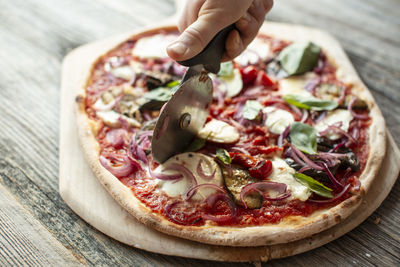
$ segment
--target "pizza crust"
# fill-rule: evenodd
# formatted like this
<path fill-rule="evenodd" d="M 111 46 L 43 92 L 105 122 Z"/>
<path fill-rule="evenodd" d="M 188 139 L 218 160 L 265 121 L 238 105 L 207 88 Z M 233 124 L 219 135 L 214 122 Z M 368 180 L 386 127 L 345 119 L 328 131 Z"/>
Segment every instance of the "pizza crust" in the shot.
<path fill-rule="evenodd" d="M 361 185 L 360 193 L 351 197 L 331 208 L 317 211 L 308 217 L 294 216 L 287 217 L 278 224 L 273 224 L 262 226 L 238 227 L 215 226 L 211 224 L 200 226 L 183 226 L 172 223 L 160 215 L 154 213 L 137 199 L 129 188 L 124 185 L 101 165 L 99 161 L 99 146 L 95 137 L 91 123 L 84 109 L 84 103 L 85 89 L 91 73 L 91 68 L 87 73 L 87 79 L 78 85 L 79 91 L 76 101 L 76 113 L 79 139 L 86 158 L 91 168 L 102 184 L 117 202 L 138 220 L 148 226 L 167 234 L 196 241 L 215 245 L 232 246 L 258 246 L 285 243 L 305 238 L 329 228 L 346 218 L 358 207 L 371 184 L 378 171 L 386 151 L 386 135 L 384 119 L 370 92 L 361 81 L 347 57 L 336 40 L 323 32 L 299 26 L 271 23 L 263 25 L 261 32 L 277 38 L 291 40 L 310 39 L 323 47 L 327 53 L 330 61 L 335 62 L 345 75 L 347 80 L 354 84 L 355 94 L 361 96 L 369 103 L 372 120 L 369 130 L 369 137 L 370 151 L 366 166 L 360 177 Z M 177 30 L 173 24 L 161 27 L 154 28 L 133 34 L 129 38 L 139 38 L 163 30 L 168 31 Z M 100 50 L 105 53 L 115 47 L 115 41 L 112 46 L 107 42 Z M 93 63 L 92 68 L 97 61 Z"/>

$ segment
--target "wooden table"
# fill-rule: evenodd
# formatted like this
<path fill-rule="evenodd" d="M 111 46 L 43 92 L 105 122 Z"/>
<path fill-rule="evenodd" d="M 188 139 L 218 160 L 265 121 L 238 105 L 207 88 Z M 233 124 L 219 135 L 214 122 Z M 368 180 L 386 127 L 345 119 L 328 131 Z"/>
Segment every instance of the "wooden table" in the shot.
<path fill-rule="evenodd" d="M 82 220 L 68 208 L 58 193 L 58 157 L 60 65 L 63 58 L 70 50 L 82 44 L 130 30 L 173 15 L 175 8 L 172 0 L 112 0 L 67 0 L 59 1 L 15 0 L 11 1 L 1 0 L 0 5 L 0 224 L 0 265 L 101 265 L 202 266 L 211 262 L 154 254 L 124 245 L 100 233 Z M 310 1 L 278 0 L 269 16 L 270 20 L 304 24 L 326 30 L 339 39 L 366 84 L 371 90 L 383 112 L 389 129 L 400 146 L 400 2 L 395 0 L 316 0 Z M 352 232 L 318 249 L 290 258 L 272 261 L 269 265 L 355 265 L 366 266 L 399 265 L 400 258 L 400 182 L 397 182 L 388 198 L 372 216 Z M 229 265 L 212 261 L 213 265 Z"/>

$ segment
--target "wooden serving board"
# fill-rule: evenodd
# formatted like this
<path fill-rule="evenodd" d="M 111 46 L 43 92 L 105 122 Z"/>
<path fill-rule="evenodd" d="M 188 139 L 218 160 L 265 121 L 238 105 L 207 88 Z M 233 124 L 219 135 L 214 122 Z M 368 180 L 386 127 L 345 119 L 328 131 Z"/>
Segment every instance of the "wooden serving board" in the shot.
<path fill-rule="evenodd" d="M 336 226 L 313 236 L 291 243 L 257 247 L 230 247 L 209 245 L 178 238 L 161 233 L 140 223 L 115 202 L 93 174 L 86 161 L 80 147 L 75 122 L 74 109 L 78 86 L 82 83 L 96 58 L 103 54 L 134 33 L 128 33 L 121 36 L 113 37 L 109 39 L 85 45 L 74 50 L 64 59 L 62 71 L 61 100 L 59 189 L 62 197 L 72 210 L 94 227 L 105 234 L 123 243 L 145 250 L 162 254 L 203 259 L 225 261 L 265 261 L 289 256 L 304 252 L 323 245 L 345 234 L 363 222 L 382 202 L 386 198 L 397 178 L 400 168 L 400 152 L 389 132 L 388 134 L 387 153 L 380 171 L 361 205 L 353 214 Z M 301 39 L 305 36 L 323 46 L 335 49 L 341 53 L 341 64 L 351 64 L 344 53 L 337 41 L 325 33 L 318 30 L 292 25 L 276 23 L 268 23 L 263 26 L 262 31 L 268 33 L 277 33 L 284 38 L 289 36 Z"/>

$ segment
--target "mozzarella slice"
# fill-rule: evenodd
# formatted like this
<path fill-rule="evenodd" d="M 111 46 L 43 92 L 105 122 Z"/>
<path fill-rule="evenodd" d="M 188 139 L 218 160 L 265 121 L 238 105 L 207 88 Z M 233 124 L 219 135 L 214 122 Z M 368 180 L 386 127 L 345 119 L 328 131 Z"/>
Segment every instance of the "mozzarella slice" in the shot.
<path fill-rule="evenodd" d="M 329 126 L 335 124 L 339 122 L 341 122 L 341 124 L 340 128 L 346 132 L 348 131 L 350 123 L 353 119 L 353 117 L 349 111 L 344 109 L 336 109 L 336 110 L 328 112 L 327 116 L 322 120 L 313 126 L 316 129 L 318 133 L 319 132 L 326 130 Z M 325 136 L 332 140 L 336 140 L 340 138 L 340 135 L 333 133 L 329 133 Z"/>
<path fill-rule="evenodd" d="M 287 184 L 287 188 L 291 193 L 291 199 L 298 199 L 302 201 L 306 201 L 309 197 L 311 195 L 311 191 L 305 186 L 301 184 L 294 178 L 295 170 L 288 165 L 283 159 L 276 157 L 271 160 L 273 166 L 273 170 L 271 174 L 268 178 L 268 180 L 275 182 Z"/>
<path fill-rule="evenodd" d="M 239 140 L 240 136 L 238 131 L 232 126 L 225 122 L 219 120 L 213 119 L 212 120 L 205 124 L 204 128 L 199 131 L 198 135 L 200 138 L 207 139 L 213 142 L 220 143 L 233 143 Z"/>
<path fill-rule="evenodd" d="M 114 76 L 122 79 L 130 81 L 134 74 L 134 73 L 133 69 L 128 65 L 125 66 L 122 66 L 114 68 L 113 67 L 110 71 Z"/>
<path fill-rule="evenodd" d="M 280 86 L 279 93 L 282 95 L 292 94 L 305 96 L 308 97 L 312 97 L 312 95 L 310 92 L 306 91 L 305 86 L 307 82 L 317 77 L 317 75 L 313 72 L 309 72 L 302 75 L 285 78 L 281 80 L 280 80 L 279 84 Z"/>
<path fill-rule="evenodd" d="M 223 183 L 222 173 L 219 166 L 217 164 L 211 157 L 198 153 L 188 152 L 190 153 L 184 153 L 174 156 L 166 161 L 166 162 L 158 166 L 154 171 L 155 173 L 172 174 L 176 174 L 179 172 L 170 170 L 164 171 L 172 164 L 179 164 L 187 168 L 194 176 L 198 184 L 211 183 L 222 187 Z M 193 185 L 191 179 L 183 173 L 184 177 L 178 181 L 170 181 L 157 179 L 157 183 L 160 190 L 161 190 L 171 197 L 183 196 Z M 192 199 L 200 200 L 208 196 L 217 190 L 210 188 L 199 188 Z M 210 175 L 215 172 L 213 179 L 204 179 L 198 174 L 197 167 L 200 161 L 202 161 L 202 168 L 205 175 Z"/>
<path fill-rule="evenodd" d="M 119 127 L 121 126 L 121 122 L 119 120 L 120 116 L 121 117 L 126 120 L 131 127 L 140 127 L 141 125 L 138 121 L 132 118 L 122 115 L 119 113 L 113 110 L 107 110 L 103 111 L 97 111 L 96 114 L 107 126 L 112 127 Z"/>
<path fill-rule="evenodd" d="M 249 45 L 239 56 L 234 59 L 235 62 L 243 66 L 246 66 L 250 64 L 257 64 L 260 59 L 263 61 L 267 59 L 271 56 L 270 44 L 268 42 L 264 42 L 261 38 L 255 38 Z"/>
<path fill-rule="evenodd" d="M 120 123 L 118 119 L 122 115 L 117 112 L 113 110 L 109 110 L 105 111 L 97 111 L 96 114 L 107 126 L 112 127 L 117 127 L 121 124 Z"/>
<path fill-rule="evenodd" d="M 222 86 L 218 87 L 224 92 L 226 92 L 227 97 L 233 97 L 240 93 L 243 87 L 243 83 L 241 75 L 239 69 L 234 69 L 233 71 L 233 75 L 225 77 L 218 77 L 218 79 L 222 80 L 222 83 L 226 86 Z"/>
<path fill-rule="evenodd" d="M 132 51 L 132 55 L 140 58 L 155 59 L 164 58 L 168 57 L 166 50 L 167 45 L 176 39 L 176 36 L 174 35 L 157 34 L 152 36 L 141 38 L 137 41 Z"/>
<path fill-rule="evenodd" d="M 276 108 L 271 106 L 264 108 L 263 111 L 267 116 L 267 118 L 265 122 L 265 125 L 269 131 L 275 134 L 282 134 L 287 127 L 294 122 L 294 118 L 292 114 L 289 112 L 285 110 Z"/>

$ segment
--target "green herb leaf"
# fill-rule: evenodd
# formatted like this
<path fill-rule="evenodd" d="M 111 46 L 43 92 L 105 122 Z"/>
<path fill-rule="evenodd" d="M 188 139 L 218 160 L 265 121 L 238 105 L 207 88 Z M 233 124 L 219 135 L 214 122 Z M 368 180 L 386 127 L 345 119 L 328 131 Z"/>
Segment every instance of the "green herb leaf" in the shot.
<path fill-rule="evenodd" d="M 289 76 L 294 75 L 301 74 L 312 70 L 316 65 L 318 61 L 319 56 L 321 52 L 321 48 L 315 44 L 311 42 L 298 42 L 288 46 L 281 51 L 278 58 L 282 66 L 288 74 Z"/>
<path fill-rule="evenodd" d="M 217 75 L 220 76 L 225 77 L 234 75 L 233 74 L 233 65 L 232 61 L 227 61 L 229 62 L 225 62 L 221 63 L 220 68 L 220 70 Z"/>
<path fill-rule="evenodd" d="M 228 152 L 224 149 L 217 149 L 216 152 L 216 157 L 222 161 L 223 163 L 227 164 L 231 164 L 232 160 Z"/>
<path fill-rule="evenodd" d="M 260 112 L 260 111 L 263 107 L 258 101 L 252 100 L 247 100 L 244 106 L 243 111 L 243 116 L 245 119 L 252 120 L 256 119 Z"/>
<path fill-rule="evenodd" d="M 173 93 L 174 93 L 173 88 L 163 87 L 159 87 L 148 92 L 138 99 L 137 102 L 141 106 L 140 109 L 143 110 L 159 110 L 163 105 L 165 103 L 172 97 Z"/>
<path fill-rule="evenodd" d="M 312 127 L 307 124 L 296 122 L 295 122 L 291 125 L 289 137 L 290 135 L 290 141 L 295 147 L 304 152 L 310 154 L 316 154 L 317 152 L 316 130 Z"/>
<path fill-rule="evenodd" d="M 332 190 L 321 183 L 317 181 L 311 177 L 306 175 L 302 173 L 295 173 L 295 179 L 300 183 L 305 186 L 309 188 L 310 190 L 318 195 L 328 198 L 333 198 Z"/>
<path fill-rule="evenodd" d="M 205 146 L 206 140 L 206 139 L 199 138 L 195 138 L 186 149 L 185 152 L 194 152 L 199 150 Z"/>
<path fill-rule="evenodd" d="M 212 132 L 210 132 L 205 139 L 197 137 L 195 138 L 187 148 L 185 151 L 186 152 L 194 152 L 199 150 L 205 146 L 205 144 Z"/>
<path fill-rule="evenodd" d="M 180 84 L 180 80 L 175 80 L 173 81 L 172 81 L 166 84 L 166 85 L 168 88 L 172 88 L 179 85 Z"/>
<path fill-rule="evenodd" d="M 319 99 L 311 96 L 295 95 L 289 94 L 283 96 L 283 99 L 288 103 L 303 109 L 320 111 L 323 110 L 332 110 L 336 108 L 337 108 L 338 104 L 337 102 L 326 100 Z"/>

